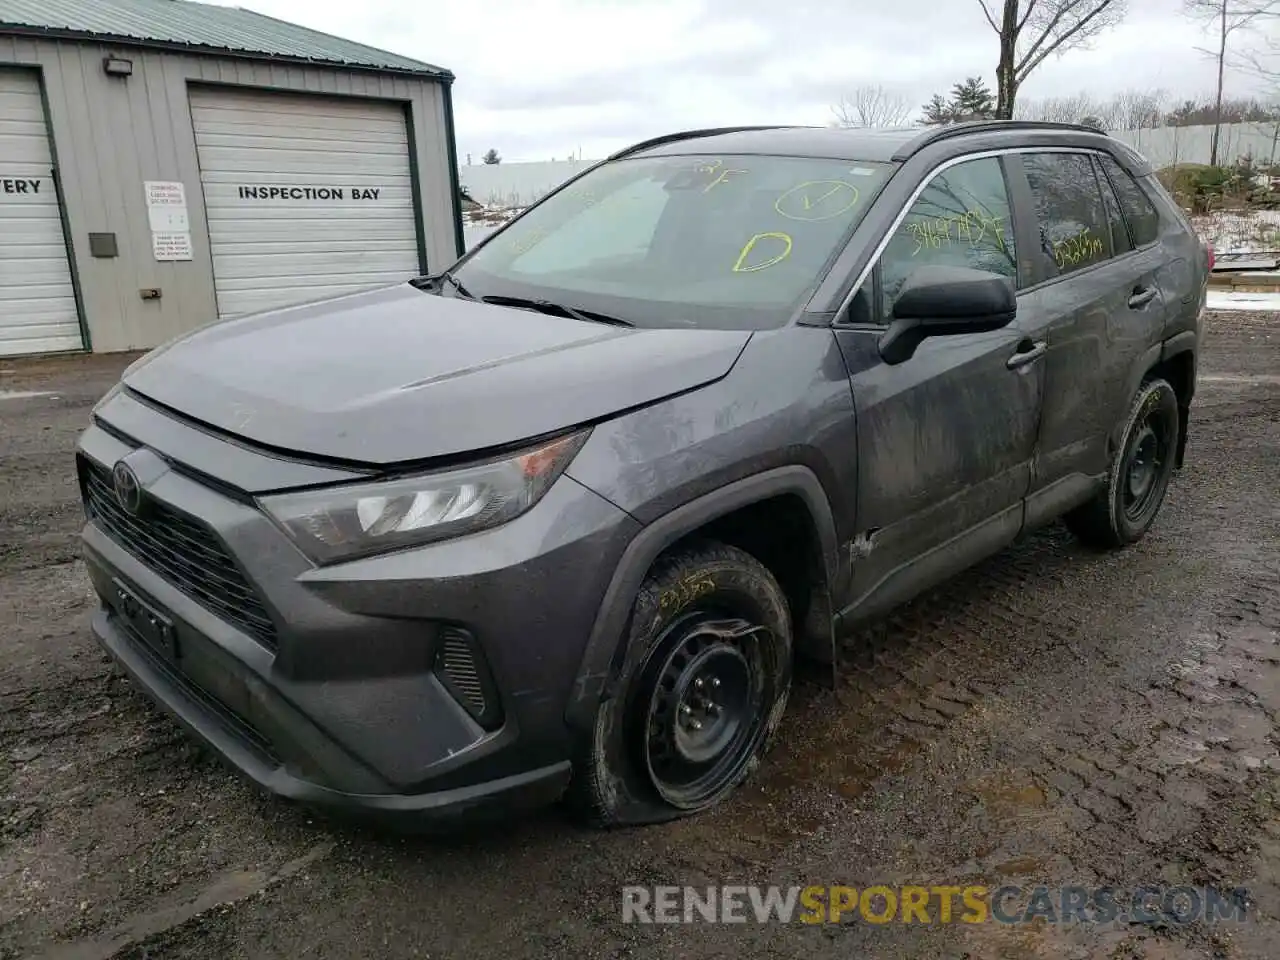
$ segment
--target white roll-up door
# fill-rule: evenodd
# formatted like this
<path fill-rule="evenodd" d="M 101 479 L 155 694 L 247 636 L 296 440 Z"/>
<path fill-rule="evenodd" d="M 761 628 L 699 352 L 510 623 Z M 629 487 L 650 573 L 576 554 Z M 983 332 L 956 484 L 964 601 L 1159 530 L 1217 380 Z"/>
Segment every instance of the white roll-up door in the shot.
<path fill-rule="evenodd" d="M 404 280 L 419 273 L 419 252 L 405 114 L 401 105 L 367 100 L 193 87 L 190 99 L 206 207 L 219 316 L 231 317 Z"/>
<path fill-rule="evenodd" d="M 82 349 L 82 339 L 57 194 L 52 174 L 53 164 L 42 97 L 35 73 L 0 70 L 0 356 Z"/>

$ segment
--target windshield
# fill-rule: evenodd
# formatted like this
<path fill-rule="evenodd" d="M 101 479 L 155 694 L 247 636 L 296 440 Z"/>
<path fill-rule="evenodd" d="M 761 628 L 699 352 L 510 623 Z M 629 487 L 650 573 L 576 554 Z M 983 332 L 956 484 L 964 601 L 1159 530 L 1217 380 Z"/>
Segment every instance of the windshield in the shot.
<path fill-rule="evenodd" d="M 760 329 L 782 325 L 814 288 L 892 169 L 881 163 L 753 155 L 749 156 L 671 156 L 623 159 L 600 166 L 535 207 L 490 240 L 454 271 L 465 287 L 479 297 L 498 295 L 538 299 L 608 313 L 642 326 L 686 326 Z"/>

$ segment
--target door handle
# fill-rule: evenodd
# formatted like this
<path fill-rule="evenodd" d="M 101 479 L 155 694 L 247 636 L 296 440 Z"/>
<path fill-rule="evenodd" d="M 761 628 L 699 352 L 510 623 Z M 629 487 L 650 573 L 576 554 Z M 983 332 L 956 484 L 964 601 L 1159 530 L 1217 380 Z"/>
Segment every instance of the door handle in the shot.
<path fill-rule="evenodd" d="M 1015 370 L 1032 364 L 1047 352 L 1047 345 L 1045 341 L 1032 342 L 1028 340 L 1024 340 L 1019 343 L 1019 350 L 1007 360 L 1006 365 L 1008 369 Z"/>
<path fill-rule="evenodd" d="M 1136 309 L 1145 305 L 1155 298 L 1158 292 L 1156 287 L 1154 285 L 1145 287 L 1136 287 L 1128 300 L 1128 306 L 1132 309 Z"/>

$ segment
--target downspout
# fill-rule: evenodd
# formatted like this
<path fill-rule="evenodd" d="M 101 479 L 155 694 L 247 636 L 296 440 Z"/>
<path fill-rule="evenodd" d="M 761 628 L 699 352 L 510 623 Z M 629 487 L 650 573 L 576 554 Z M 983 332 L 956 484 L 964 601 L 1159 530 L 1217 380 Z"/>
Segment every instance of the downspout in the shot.
<path fill-rule="evenodd" d="M 443 84 L 443 102 L 451 191 L 451 205 L 453 212 L 456 254 L 455 259 L 464 253 L 464 235 L 460 195 L 461 189 L 457 152 L 452 93 L 453 78 L 449 77 Z"/>

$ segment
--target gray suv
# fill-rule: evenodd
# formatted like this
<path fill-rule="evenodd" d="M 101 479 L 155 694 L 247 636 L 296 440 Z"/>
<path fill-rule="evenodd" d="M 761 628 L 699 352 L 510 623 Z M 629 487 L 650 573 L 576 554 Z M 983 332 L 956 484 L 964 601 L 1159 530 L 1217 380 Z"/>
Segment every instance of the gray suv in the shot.
<path fill-rule="evenodd" d="M 798 657 L 834 670 L 836 637 L 1060 516 L 1089 545 L 1122 548 L 1150 528 L 1186 445 L 1209 255 L 1140 155 L 1087 127 L 987 121 L 919 132 L 781 128 L 702 130 L 648 140 L 586 170 L 435 277 L 208 326 L 143 356 L 95 409 L 76 458 L 86 511 L 84 556 L 101 604 L 92 621 L 96 636 L 142 687 L 239 771 L 271 792 L 321 807 L 416 817 L 511 809 L 565 797 L 596 824 L 648 823 L 715 805 L 754 770 L 780 723 Z"/>

